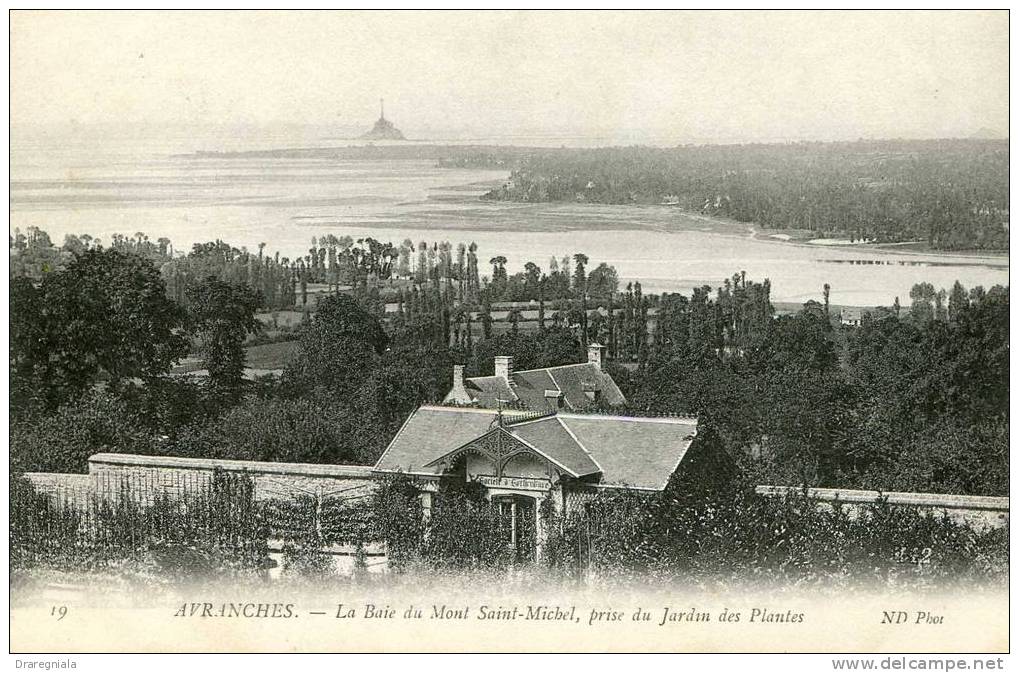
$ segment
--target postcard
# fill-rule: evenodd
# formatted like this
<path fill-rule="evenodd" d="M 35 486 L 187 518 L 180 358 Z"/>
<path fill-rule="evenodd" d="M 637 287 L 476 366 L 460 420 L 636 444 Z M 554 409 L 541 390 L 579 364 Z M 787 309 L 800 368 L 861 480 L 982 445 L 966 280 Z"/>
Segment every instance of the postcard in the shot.
<path fill-rule="evenodd" d="M 10 15 L 9 493 L 10 649 L 23 667 L 64 666 L 82 653 L 625 652 L 829 654 L 834 668 L 998 668 L 1009 647 L 1009 16 L 1007 11 L 14 11 Z"/>

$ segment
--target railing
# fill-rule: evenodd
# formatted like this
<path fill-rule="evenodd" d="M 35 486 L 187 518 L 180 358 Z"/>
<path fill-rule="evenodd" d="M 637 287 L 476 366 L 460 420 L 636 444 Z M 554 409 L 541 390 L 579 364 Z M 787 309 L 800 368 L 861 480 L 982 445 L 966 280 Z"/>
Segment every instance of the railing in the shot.
<path fill-rule="evenodd" d="M 537 419 L 555 416 L 557 415 L 557 409 L 550 409 L 537 411 L 521 414 L 514 414 L 503 417 L 503 426 L 510 426 Z"/>

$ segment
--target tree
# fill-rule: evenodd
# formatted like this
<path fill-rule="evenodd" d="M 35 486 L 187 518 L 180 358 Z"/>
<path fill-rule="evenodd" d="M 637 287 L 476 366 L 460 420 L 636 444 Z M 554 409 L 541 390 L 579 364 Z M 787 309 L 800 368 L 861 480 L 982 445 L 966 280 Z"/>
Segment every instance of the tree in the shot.
<path fill-rule="evenodd" d="M 585 361 L 586 353 L 583 346 L 569 328 L 561 327 L 550 327 L 544 330 L 528 333 L 517 333 L 509 332 L 484 340 L 475 346 L 473 355 L 469 363 L 469 370 L 473 375 L 492 374 L 494 359 L 498 355 L 512 355 L 515 369 L 521 370 L 571 364 Z"/>
<path fill-rule="evenodd" d="M 911 305 L 909 313 L 910 317 L 920 325 L 935 319 L 935 312 L 934 303 L 937 293 L 933 285 L 929 283 L 925 282 L 914 285 L 910 292 Z"/>
<path fill-rule="evenodd" d="M 15 414 L 46 405 L 49 395 L 42 375 L 49 363 L 49 354 L 47 350 L 46 326 L 43 317 L 42 294 L 28 278 L 16 277 L 11 279 L 9 301 L 9 366 L 11 411 Z"/>
<path fill-rule="evenodd" d="M 90 392 L 81 398 L 41 417 L 12 423 L 10 435 L 11 469 L 16 472 L 31 471 L 66 473 L 88 473 L 88 457 L 100 452 L 153 453 L 157 442 L 144 428 L 144 421 L 129 409 L 127 404 L 110 394 Z"/>
<path fill-rule="evenodd" d="M 519 323 L 522 316 L 521 311 L 517 308 L 511 308 L 507 315 L 507 320 L 511 325 L 511 332 L 515 334 L 519 332 Z"/>
<path fill-rule="evenodd" d="M 539 267 L 532 262 L 527 262 L 524 266 L 524 299 L 530 300 L 539 299 L 541 292 L 541 284 L 543 276 Z"/>
<path fill-rule="evenodd" d="M 793 316 L 783 316 L 774 320 L 770 325 L 766 335 L 758 347 L 750 353 L 749 359 L 753 364 L 776 371 L 792 367 L 823 371 L 833 370 L 838 362 L 838 354 L 829 321 L 824 314 L 823 307 L 814 302 Z M 766 364 L 760 360 L 767 360 Z"/>
<path fill-rule="evenodd" d="M 538 291 L 538 315 L 537 313 L 538 328 L 543 331 L 545 328 L 545 305 L 543 287 L 547 277 L 543 275 L 542 276 L 539 282 Z"/>
<path fill-rule="evenodd" d="M 863 426 L 847 450 L 870 475 L 894 473 L 910 461 L 912 477 L 899 472 L 902 482 L 918 483 L 917 471 L 924 460 L 943 461 L 943 450 L 947 445 L 932 428 L 940 428 L 948 435 L 964 431 L 989 438 L 985 441 L 969 441 L 956 444 L 957 451 L 984 451 L 984 447 L 1000 446 L 995 428 L 1008 426 L 1008 290 L 996 286 L 980 300 L 963 309 L 948 323 L 937 321 L 876 320 L 865 322 L 849 341 L 845 359 L 848 379 L 860 391 L 861 401 L 857 411 Z M 977 483 L 964 474 L 948 477 L 947 473 L 937 478 L 942 483 Z M 958 456 L 959 463 L 988 465 L 991 458 Z M 936 474 L 925 467 L 923 474 Z M 939 490 L 936 483 L 927 490 Z"/>
<path fill-rule="evenodd" d="M 301 328 L 297 355 L 284 372 L 284 380 L 287 385 L 307 392 L 319 387 L 338 396 L 341 401 L 348 401 L 366 374 L 374 368 L 378 357 L 384 352 L 389 340 L 377 318 L 369 314 L 351 296 L 337 295 L 322 299 L 313 318 Z"/>
<path fill-rule="evenodd" d="M 401 571 L 418 552 L 424 537 L 424 522 L 420 495 L 420 491 L 410 476 L 400 474 L 396 474 L 381 481 L 371 496 L 370 507 L 372 514 L 373 538 L 384 541 L 393 569 Z"/>
<path fill-rule="evenodd" d="M 607 306 L 618 291 L 618 276 L 615 268 L 605 263 L 601 264 L 590 272 L 587 282 L 588 294 L 596 306 Z"/>
<path fill-rule="evenodd" d="M 958 319 L 964 310 L 968 308 L 970 302 L 969 295 L 960 282 L 956 280 L 949 295 L 948 302 L 948 319 L 954 321 Z"/>
<path fill-rule="evenodd" d="M 863 141 L 835 145 L 814 144 L 808 148 L 802 144 L 665 148 L 563 149 L 534 152 L 519 160 L 509 185 L 494 189 L 482 198 L 530 201 L 582 200 L 616 204 L 669 202 L 710 215 L 718 215 L 768 228 L 801 228 L 827 235 L 880 242 L 925 240 L 937 248 L 1007 248 L 1009 235 L 1008 142 L 964 141 Z M 877 166 L 871 157 L 879 151 L 883 161 Z"/>
<path fill-rule="evenodd" d="M 364 381 L 359 387 L 351 408 L 359 423 L 357 443 L 374 462 L 410 413 L 421 404 L 438 402 L 449 392 L 454 359 L 449 349 L 433 341 L 398 342 L 386 351 L 373 371 L 367 372 Z"/>
<path fill-rule="evenodd" d="M 361 430 L 345 409 L 325 401 L 249 398 L 217 419 L 188 428 L 176 442 L 175 450 L 181 455 L 208 458 L 286 462 L 346 464 L 364 464 L 373 458 L 360 453 L 352 440 Z"/>
<path fill-rule="evenodd" d="M 772 371 L 765 385 L 763 407 L 769 411 L 762 416 L 764 433 L 763 442 L 766 458 L 774 462 L 776 470 L 785 476 L 786 483 L 814 485 L 836 485 L 840 472 L 852 466 L 851 459 L 843 449 L 846 439 L 854 430 L 852 411 L 854 404 L 851 388 L 835 373 L 792 367 Z"/>
<path fill-rule="evenodd" d="M 133 417 L 137 419 L 147 431 L 155 435 L 165 437 L 171 442 L 189 425 L 217 415 L 223 410 L 223 406 L 233 402 L 231 398 L 205 394 L 207 389 L 194 377 L 171 377 L 153 379 L 141 384 L 123 386 L 118 392 L 118 399 L 125 403 Z"/>
<path fill-rule="evenodd" d="M 482 324 L 483 334 L 484 339 L 487 340 L 491 339 L 492 335 L 492 325 L 491 308 L 486 298 L 486 300 L 482 307 L 479 318 Z"/>
<path fill-rule="evenodd" d="M 587 291 L 587 278 L 585 266 L 590 259 L 582 253 L 575 253 L 573 257 L 575 264 L 573 275 L 572 289 L 577 297 L 582 297 L 586 295 Z"/>
<path fill-rule="evenodd" d="M 224 390 L 236 391 L 242 381 L 245 356 L 243 346 L 246 335 L 259 332 L 261 323 L 255 317 L 257 309 L 263 303 L 260 294 L 244 283 L 233 283 L 216 279 L 210 276 L 198 285 L 188 288 L 189 314 L 192 328 L 196 330 L 200 341 L 200 349 L 211 383 Z"/>
<path fill-rule="evenodd" d="M 490 263 L 493 268 L 491 286 L 494 297 L 501 297 L 506 288 L 507 280 L 507 273 L 505 266 L 507 259 L 503 256 L 499 255 L 490 259 Z"/>
<path fill-rule="evenodd" d="M 18 286 L 14 297 L 22 314 L 17 321 L 17 336 L 11 340 L 13 374 L 32 376 L 31 382 L 17 381 L 12 387 L 19 391 L 36 390 L 41 402 L 50 410 L 80 395 L 102 375 L 115 385 L 127 378 L 150 379 L 167 374 L 172 364 L 187 354 L 188 344 L 182 332 L 184 314 L 181 308 L 167 297 L 165 283 L 152 263 L 138 256 L 108 249 L 90 249 L 81 254 L 63 270 L 47 275 L 36 290 L 29 291 L 23 283 Z M 31 335 L 35 345 L 30 345 L 25 335 Z"/>

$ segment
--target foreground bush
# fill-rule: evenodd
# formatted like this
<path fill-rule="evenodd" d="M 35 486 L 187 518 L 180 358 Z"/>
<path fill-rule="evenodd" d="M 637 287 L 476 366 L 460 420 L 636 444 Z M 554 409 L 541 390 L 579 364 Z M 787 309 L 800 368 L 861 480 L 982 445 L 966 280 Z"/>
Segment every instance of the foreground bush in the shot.
<path fill-rule="evenodd" d="M 419 488 L 411 478 L 398 474 L 360 498 L 310 496 L 255 502 L 250 479 L 216 473 L 207 491 L 172 501 L 161 498 L 140 504 L 127 487 L 76 510 L 57 508 L 21 477 L 11 482 L 11 569 L 16 572 L 44 568 L 132 573 L 152 582 L 227 576 L 265 576 L 270 539 L 282 543 L 283 575 L 320 580 L 337 574 L 328 551 L 342 545 L 359 560 L 354 565 L 363 569 L 366 546 L 384 544 L 390 570 L 397 573 L 500 572 L 512 567 L 547 567 L 547 574 L 561 578 L 677 582 L 701 587 L 756 582 L 786 586 L 874 583 L 882 586 L 939 587 L 963 583 L 1004 584 L 1008 574 L 1008 530 L 978 530 L 942 516 L 879 503 L 851 510 L 846 506 L 822 507 L 802 494 L 767 499 L 735 484 L 684 484 L 678 478 L 664 493 L 599 492 L 564 516 L 550 497 L 540 504 L 538 518 L 547 535 L 538 560 L 518 557 L 508 544 L 508 523 L 477 483 L 434 492 L 430 518 L 423 517 Z"/>
<path fill-rule="evenodd" d="M 582 512 L 565 519 L 549 538 L 547 562 L 555 566 L 586 569 L 607 576 L 623 577 L 649 573 L 658 577 L 712 580 L 722 577 L 804 584 L 844 580 L 862 583 L 943 585 L 954 582 L 1003 582 L 1008 576 L 1007 529 L 980 531 L 944 516 L 880 502 L 852 512 L 842 504 L 829 509 L 800 494 L 770 499 L 746 490 L 737 490 L 724 497 L 706 498 L 694 503 L 666 495 L 645 496 L 624 493 L 596 498 Z"/>
<path fill-rule="evenodd" d="M 162 583 L 176 579 L 213 577 L 224 574 L 259 575 L 268 567 L 266 530 L 254 507 L 252 481 L 248 478 L 216 472 L 206 490 L 175 499 L 158 497 L 145 501 L 125 482 L 114 492 L 91 496 L 90 501 L 71 506 L 57 506 L 47 497 L 38 493 L 24 477 L 14 476 L 11 480 L 10 560 L 12 572 L 44 567 L 74 572 L 127 570 L 151 582 Z"/>

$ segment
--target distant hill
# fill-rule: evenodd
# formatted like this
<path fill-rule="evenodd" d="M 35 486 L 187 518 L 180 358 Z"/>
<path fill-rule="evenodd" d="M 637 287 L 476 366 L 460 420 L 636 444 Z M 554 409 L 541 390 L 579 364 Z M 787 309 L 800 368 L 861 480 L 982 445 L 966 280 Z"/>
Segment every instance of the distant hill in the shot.
<path fill-rule="evenodd" d="M 980 129 L 971 135 L 970 138 L 983 140 L 998 139 L 1008 139 L 1008 133 L 1002 133 L 985 127 Z"/>

